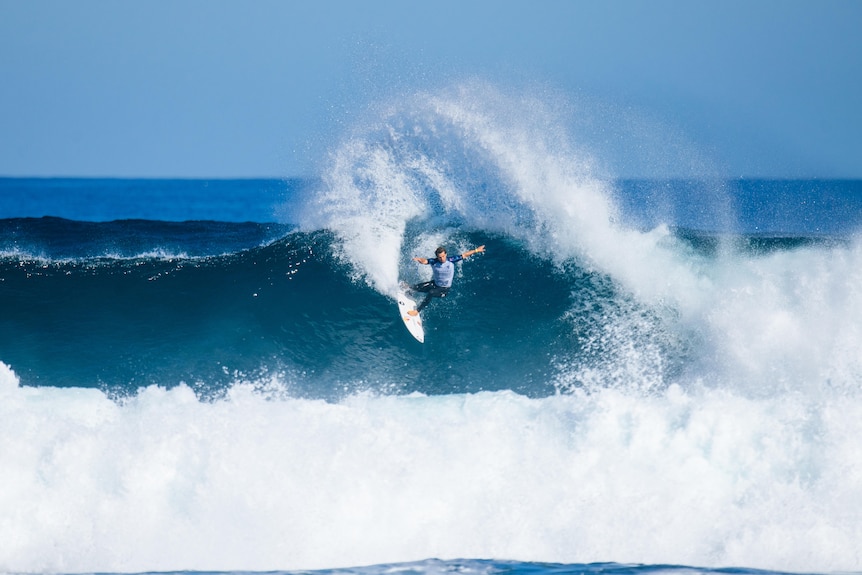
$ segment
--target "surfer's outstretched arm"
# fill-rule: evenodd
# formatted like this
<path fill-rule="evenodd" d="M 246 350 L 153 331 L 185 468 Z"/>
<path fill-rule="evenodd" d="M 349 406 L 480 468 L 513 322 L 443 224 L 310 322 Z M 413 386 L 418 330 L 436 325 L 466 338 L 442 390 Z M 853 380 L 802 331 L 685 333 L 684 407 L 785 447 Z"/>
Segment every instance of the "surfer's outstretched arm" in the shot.
<path fill-rule="evenodd" d="M 469 250 L 461 254 L 461 258 L 466 258 L 471 256 L 477 253 L 482 253 L 485 251 L 485 247 L 486 246 L 482 245 L 472 250 Z"/>

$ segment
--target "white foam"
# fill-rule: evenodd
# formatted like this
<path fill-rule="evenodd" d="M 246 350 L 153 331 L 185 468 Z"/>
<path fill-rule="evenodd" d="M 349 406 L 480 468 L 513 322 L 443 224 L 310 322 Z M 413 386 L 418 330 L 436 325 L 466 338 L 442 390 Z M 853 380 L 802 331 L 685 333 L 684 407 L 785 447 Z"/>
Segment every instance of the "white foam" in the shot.
<path fill-rule="evenodd" d="M 862 278 L 862 247 L 857 242 L 852 246 L 807 248 L 760 257 L 738 257 L 719 262 L 711 272 L 710 288 L 698 294 L 706 304 L 697 318 L 706 337 L 703 351 L 712 355 L 709 370 L 719 370 L 722 380 L 733 382 L 735 389 L 766 389 L 769 394 L 782 389 L 800 390 L 810 387 L 805 393 L 816 393 L 817 388 L 825 386 L 857 391 L 862 387 L 862 356 L 859 351 L 862 341 L 862 291 L 858 287 Z"/>
<path fill-rule="evenodd" d="M 417 196 L 416 183 L 409 173 L 413 167 L 403 167 L 404 158 L 392 158 L 391 150 L 354 138 L 332 154 L 333 165 L 325 180 L 326 190 L 318 196 L 305 215 L 314 223 L 305 222 L 306 227 L 324 227 L 339 233 L 344 246 L 343 258 L 361 270 L 366 270 L 369 283 L 384 293 L 395 294 L 398 286 L 398 265 L 406 222 L 422 213 L 423 207 Z"/>
<path fill-rule="evenodd" d="M 95 390 L 20 387 L 4 367 L 0 392 L 0 570 L 10 572 L 305 569 L 457 557 L 573 562 L 613 561 L 717 566 L 735 565 L 804 571 L 860 570 L 858 543 L 862 538 L 862 464 L 857 443 L 862 429 L 862 404 L 855 396 L 749 398 L 723 390 L 685 391 L 675 386 L 650 397 L 608 390 L 593 394 L 530 399 L 508 392 L 432 397 L 355 396 L 335 404 L 259 393 L 238 384 L 224 400 L 201 403 L 188 388 L 148 388 L 119 405 Z"/>

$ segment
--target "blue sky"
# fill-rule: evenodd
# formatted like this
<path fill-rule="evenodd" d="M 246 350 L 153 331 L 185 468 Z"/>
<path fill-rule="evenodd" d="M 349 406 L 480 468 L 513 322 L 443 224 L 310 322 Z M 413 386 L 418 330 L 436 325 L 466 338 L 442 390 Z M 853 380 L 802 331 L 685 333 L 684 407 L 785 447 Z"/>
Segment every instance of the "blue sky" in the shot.
<path fill-rule="evenodd" d="M 429 91 L 467 79 L 481 79 L 507 90 L 547 90 L 587 105 L 594 141 L 583 141 L 622 176 L 673 176 L 673 161 L 645 162 L 643 148 L 693 149 L 709 163 L 708 175 L 779 177 L 862 177 L 862 3 L 857 0 L 591 0 L 280 1 L 242 0 L 0 0 L 0 176 L 230 177 L 313 176 L 318 160 L 368 105 L 406 89 Z M 621 115 L 638 121 L 619 124 Z"/>

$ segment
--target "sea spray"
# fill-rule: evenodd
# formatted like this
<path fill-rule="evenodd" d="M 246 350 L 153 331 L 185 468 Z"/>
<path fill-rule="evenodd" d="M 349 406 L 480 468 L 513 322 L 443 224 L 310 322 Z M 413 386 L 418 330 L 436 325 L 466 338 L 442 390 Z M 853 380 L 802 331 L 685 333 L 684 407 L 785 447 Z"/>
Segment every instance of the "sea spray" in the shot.
<path fill-rule="evenodd" d="M 646 234 L 624 227 L 612 183 L 595 175 L 597 170 L 588 151 L 571 143 L 554 112 L 533 96 L 508 97 L 485 83 L 467 83 L 439 93 L 419 93 L 383 110 L 377 120 L 357 129 L 333 151 L 317 196 L 300 210 L 305 229 L 325 228 L 334 231 L 342 241 L 342 257 L 379 292 L 392 295 L 410 260 L 404 247 L 414 245 L 413 235 L 433 230 L 451 235 L 458 229 L 481 230 L 517 239 L 539 257 L 562 263 L 573 258 L 610 275 L 643 298 L 660 299 L 682 297 L 667 286 L 668 277 L 687 285 L 698 283 L 699 270 L 675 256 L 675 241 L 663 225 Z"/>
<path fill-rule="evenodd" d="M 564 149 L 551 155 L 550 133 L 538 138 L 533 116 L 520 122 L 513 120 L 525 111 L 523 102 L 509 101 L 485 85 L 457 89 L 444 95 L 418 94 L 386 113 L 333 151 L 329 167 L 324 172 L 323 189 L 305 214 L 305 227 L 322 227 L 335 231 L 344 242 L 344 255 L 380 292 L 387 293 L 393 290 L 399 271 L 393 264 L 402 264 L 406 230 L 413 220 L 421 221 L 426 230 L 461 226 L 512 235 L 529 242 L 532 248 L 547 257 L 559 246 L 558 234 L 580 233 L 575 222 L 561 220 L 590 212 L 592 221 L 610 220 L 612 209 L 606 197 L 593 189 L 602 185 L 580 169 L 577 160 L 564 159 Z M 591 203 L 578 212 L 576 204 Z M 562 258 L 574 255 L 568 250 Z M 564 198 L 575 193 L 575 200 Z"/>

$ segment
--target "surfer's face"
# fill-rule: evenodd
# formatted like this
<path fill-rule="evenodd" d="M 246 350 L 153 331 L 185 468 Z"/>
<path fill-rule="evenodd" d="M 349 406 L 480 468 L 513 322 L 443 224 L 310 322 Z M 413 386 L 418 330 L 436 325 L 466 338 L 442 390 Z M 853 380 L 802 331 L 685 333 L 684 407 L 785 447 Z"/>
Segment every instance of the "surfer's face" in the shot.
<path fill-rule="evenodd" d="M 437 258 L 440 262 L 444 262 L 446 259 L 447 254 L 445 253 L 447 252 L 443 251 L 437 254 Z"/>

